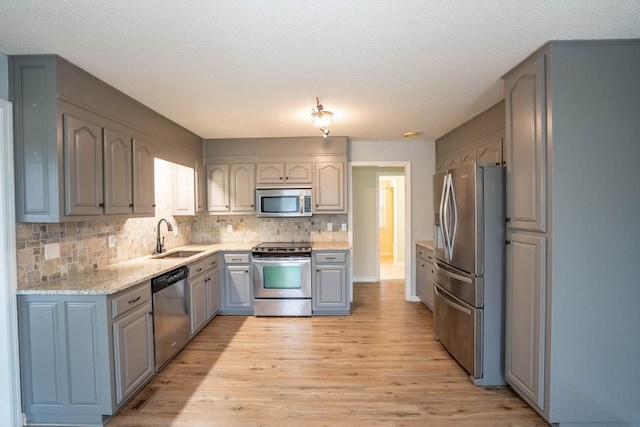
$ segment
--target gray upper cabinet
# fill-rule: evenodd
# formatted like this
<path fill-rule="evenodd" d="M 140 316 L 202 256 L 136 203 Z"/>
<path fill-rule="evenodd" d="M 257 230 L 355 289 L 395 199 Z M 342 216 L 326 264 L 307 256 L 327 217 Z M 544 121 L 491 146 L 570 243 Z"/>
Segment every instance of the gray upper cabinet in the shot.
<path fill-rule="evenodd" d="M 194 164 L 194 175 L 195 189 L 194 193 L 195 197 L 195 213 L 201 213 L 205 211 L 206 203 L 206 187 L 204 178 L 205 174 L 204 167 L 202 161 L 196 160 Z"/>
<path fill-rule="evenodd" d="M 230 169 L 231 186 L 230 187 L 231 211 L 237 213 L 248 213 L 255 212 L 255 163 L 238 163 L 236 164 L 231 164 Z"/>
<path fill-rule="evenodd" d="M 64 167 L 66 203 L 66 215 L 100 215 L 104 212 L 103 175 L 103 155 L 102 132 L 101 127 L 87 121 L 64 114 Z"/>
<path fill-rule="evenodd" d="M 504 164 L 503 155 L 503 138 L 492 137 L 488 142 L 480 143 L 475 150 L 476 152 L 476 163 L 481 164 L 494 164 L 499 165 Z"/>
<path fill-rule="evenodd" d="M 153 216 L 155 212 L 154 173 L 155 156 L 154 155 L 154 147 L 151 143 L 134 137 L 133 142 L 133 213 Z"/>
<path fill-rule="evenodd" d="M 220 213 L 230 212 L 230 197 L 229 174 L 229 164 L 207 164 L 206 167 L 207 189 L 207 212 Z"/>
<path fill-rule="evenodd" d="M 103 129 L 104 151 L 104 201 L 105 205 L 104 212 L 107 214 L 127 214 L 132 212 L 133 204 L 133 165 L 131 160 L 132 156 L 132 138 L 122 133 L 105 128 Z"/>
<path fill-rule="evenodd" d="M 201 139 L 166 119 L 60 57 L 53 55 L 10 56 L 11 90 L 14 106 L 14 145 L 16 188 L 16 219 L 21 222 L 57 222 L 94 220 L 102 216 L 136 217 L 153 216 L 155 212 L 153 167 L 155 155 L 161 150 L 164 157 L 171 160 L 173 144 L 183 143 L 189 150 L 175 154 L 183 164 L 201 156 Z M 193 153 L 197 146 L 200 153 Z"/>
<path fill-rule="evenodd" d="M 316 162 L 315 167 L 314 194 L 315 199 L 314 204 L 314 213 L 346 213 L 347 207 L 345 200 L 346 188 L 346 183 L 344 171 L 345 167 L 343 162 Z"/>
<path fill-rule="evenodd" d="M 289 162 L 285 163 L 257 163 L 257 175 L 256 180 L 257 184 L 285 184 L 290 185 L 292 184 L 311 185 L 313 180 L 313 164 L 310 162 Z"/>
<path fill-rule="evenodd" d="M 507 118 L 506 125 L 507 143 L 506 147 L 507 167 L 507 215 L 510 229 L 544 232 L 546 228 L 546 147 L 545 55 L 540 55 L 510 74 L 505 80 L 506 100 L 505 106 Z"/>

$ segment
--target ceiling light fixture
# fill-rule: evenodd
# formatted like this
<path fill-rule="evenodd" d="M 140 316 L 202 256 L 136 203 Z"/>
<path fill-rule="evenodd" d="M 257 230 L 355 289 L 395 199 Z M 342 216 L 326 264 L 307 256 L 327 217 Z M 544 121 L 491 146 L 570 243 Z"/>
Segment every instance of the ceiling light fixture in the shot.
<path fill-rule="evenodd" d="M 313 107 L 311 113 L 312 121 L 315 125 L 319 127 L 322 134 L 324 138 L 327 138 L 329 131 L 328 126 L 332 123 L 333 113 L 324 109 L 320 103 L 318 98 L 316 98 L 316 105 L 314 109 Z"/>
<path fill-rule="evenodd" d="M 418 131 L 407 131 L 403 133 L 402 134 L 401 136 L 405 138 L 413 138 L 418 136 L 422 134 L 422 132 Z"/>

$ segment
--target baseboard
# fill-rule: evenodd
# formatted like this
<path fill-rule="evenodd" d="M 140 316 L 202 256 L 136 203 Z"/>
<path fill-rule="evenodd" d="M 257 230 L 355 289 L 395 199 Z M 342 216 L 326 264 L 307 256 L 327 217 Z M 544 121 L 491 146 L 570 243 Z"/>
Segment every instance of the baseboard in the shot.
<path fill-rule="evenodd" d="M 377 282 L 378 280 L 378 278 L 374 277 L 353 277 L 353 281 L 354 283 L 359 282 Z"/>

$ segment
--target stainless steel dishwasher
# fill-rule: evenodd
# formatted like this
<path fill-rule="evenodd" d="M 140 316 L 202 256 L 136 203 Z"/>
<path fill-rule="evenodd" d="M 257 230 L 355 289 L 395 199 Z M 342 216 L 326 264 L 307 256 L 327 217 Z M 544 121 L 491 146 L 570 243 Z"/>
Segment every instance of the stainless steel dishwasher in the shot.
<path fill-rule="evenodd" d="M 190 332 L 188 277 L 188 268 L 185 266 L 152 279 L 154 326 L 155 356 L 155 370 L 158 371 L 182 349 L 189 342 Z"/>

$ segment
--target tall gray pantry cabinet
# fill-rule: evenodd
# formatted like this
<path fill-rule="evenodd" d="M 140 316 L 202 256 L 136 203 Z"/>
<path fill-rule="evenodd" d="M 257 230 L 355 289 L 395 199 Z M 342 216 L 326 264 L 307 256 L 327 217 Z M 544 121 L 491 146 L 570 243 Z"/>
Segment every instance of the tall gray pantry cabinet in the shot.
<path fill-rule="evenodd" d="M 640 40 L 614 41 L 549 42 L 505 75 L 507 194 L 507 283 L 505 376 L 509 384 L 549 422 L 559 425 L 601 425 L 613 423 L 640 423 L 640 402 L 638 398 L 640 347 L 638 328 L 640 321 L 637 257 L 640 252 L 640 170 L 637 166 L 640 148 Z"/>

